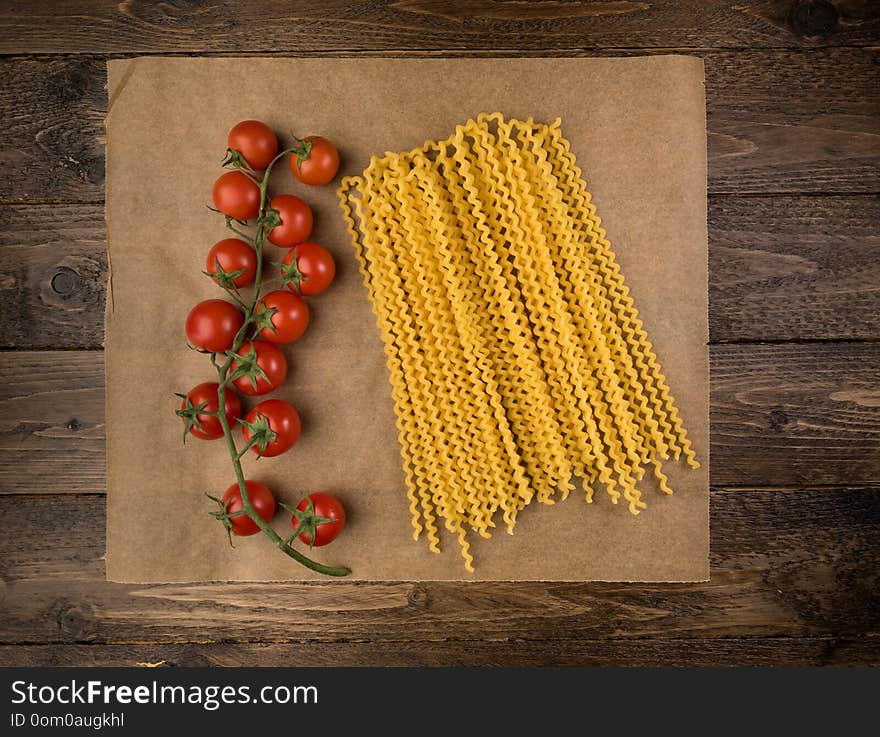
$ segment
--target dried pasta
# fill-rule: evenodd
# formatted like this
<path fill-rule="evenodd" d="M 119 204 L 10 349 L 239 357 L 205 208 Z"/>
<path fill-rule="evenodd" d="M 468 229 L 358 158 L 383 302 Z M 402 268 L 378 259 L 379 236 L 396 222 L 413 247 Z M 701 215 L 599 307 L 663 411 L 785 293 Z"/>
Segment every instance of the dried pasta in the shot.
<path fill-rule="evenodd" d="M 551 126 L 484 113 L 460 126 L 446 141 L 430 141 L 412 151 L 373 157 L 362 176 L 344 178 L 338 194 L 385 348 L 415 540 L 424 532 L 431 552 L 439 552 L 442 528 L 458 538 L 467 570 L 474 570 L 467 533 L 489 537 L 499 516 L 511 534 L 519 512 L 532 501 L 548 504 L 567 496 L 579 480 L 589 502 L 597 480 L 616 504 L 622 495 L 633 515 L 647 506 L 636 486 L 650 467 L 662 492 L 672 493 L 661 462 L 682 457 L 692 468 L 699 466 L 663 375 L 558 119 Z"/>

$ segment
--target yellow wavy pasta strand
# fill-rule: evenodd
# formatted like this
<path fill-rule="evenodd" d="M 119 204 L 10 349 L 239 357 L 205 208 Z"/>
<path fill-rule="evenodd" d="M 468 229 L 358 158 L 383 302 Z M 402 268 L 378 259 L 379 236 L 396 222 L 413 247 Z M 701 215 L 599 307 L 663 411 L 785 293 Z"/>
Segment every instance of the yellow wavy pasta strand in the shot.
<path fill-rule="evenodd" d="M 534 500 L 551 505 L 558 491 L 565 499 L 577 478 L 591 501 L 596 479 L 616 503 L 622 494 L 634 515 L 647 506 L 636 484 L 650 467 L 662 492 L 672 493 L 661 462 L 683 455 L 689 466 L 699 465 L 654 352 L 558 119 L 551 125 L 510 119 L 493 112 L 468 121 L 444 141 L 430 141 L 411 151 L 373 157 L 362 176 L 344 178 L 338 195 L 386 353 L 414 537 L 425 531 L 431 552 L 440 552 L 440 524 L 458 540 L 466 569 L 473 570 L 468 531 L 489 537 L 499 511 L 510 534 L 522 509 Z"/>

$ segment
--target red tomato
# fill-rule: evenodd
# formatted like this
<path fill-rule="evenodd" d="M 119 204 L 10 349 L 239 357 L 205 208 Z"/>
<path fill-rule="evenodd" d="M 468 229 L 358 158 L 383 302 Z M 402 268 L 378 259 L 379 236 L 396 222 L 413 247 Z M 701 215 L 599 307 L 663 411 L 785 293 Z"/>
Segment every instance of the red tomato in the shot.
<path fill-rule="evenodd" d="M 239 271 L 243 272 L 231 280 L 237 288 L 251 284 L 254 280 L 256 271 L 256 256 L 253 248 L 245 242 L 236 238 L 227 238 L 216 243 L 209 251 L 206 261 L 206 272 L 212 276 L 213 280 L 219 284 L 220 280 L 215 275 L 221 268 L 227 275 Z"/>
<path fill-rule="evenodd" d="M 321 293 L 328 287 L 335 277 L 335 263 L 331 254 L 324 248 L 316 243 L 306 242 L 300 244 L 288 252 L 283 260 L 282 275 L 284 282 L 290 290 L 306 296 L 311 296 Z M 294 257 L 297 261 L 294 268 Z"/>
<path fill-rule="evenodd" d="M 303 183 L 313 185 L 324 185 L 333 179 L 339 167 L 339 155 L 335 146 L 325 138 L 317 136 L 309 136 L 303 140 L 310 145 L 309 153 L 301 158 L 294 153 L 290 158 L 290 167 L 294 175 Z"/>
<path fill-rule="evenodd" d="M 206 414 L 202 412 L 217 412 L 219 408 L 218 395 L 219 384 L 215 382 L 207 382 L 198 385 L 189 391 L 183 398 L 180 409 L 177 413 L 186 423 L 185 433 L 189 432 L 195 437 L 201 439 L 216 439 L 223 436 L 223 430 L 220 421 L 216 416 Z M 241 403 L 239 398 L 231 389 L 225 388 L 225 414 L 228 425 L 232 427 L 241 415 Z"/>
<path fill-rule="evenodd" d="M 231 171 L 223 174 L 216 180 L 213 189 L 213 199 L 215 207 L 221 212 L 237 220 L 244 221 L 255 218 L 259 214 L 260 198 L 260 188 L 240 171 Z"/>
<path fill-rule="evenodd" d="M 244 322 L 244 317 L 240 310 L 233 304 L 220 299 L 210 299 L 198 303 L 190 312 L 186 321 L 186 332 L 189 343 L 195 347 L 211 352 L 222 352 L 231 348 L 236 334 Z"/>
<path fill-rule="evenodd" d="M 270 490 L 263 484 L 255 481 L 247 480 L 245 481 L 249 501 L 260 518 L 269 523 L 274 515 L 276 504 L 275 499 Z M 259 527 L 248 515 L 238 515 L 227 519 L 231 524 L 233 533 L 239 536 L 248 536 L 259 532 Z M 221 500 L 227 514 L 240 511 L 243 507 L 240 486 L 236 483 L 228 488 Z"/>
<path fill-rule="evenodd" d="M 233 381 L 234 385 L 241 393 L 252 396 L 266 394 L 277 388 L 285 380 L 287 373 L 287 362 L 283 353 L 274 345 L 264 341 L 256 340 L 242 345 L 237 354 L 252 362 L 255 354 L 255 362 L 268 378 L 268 382 L 261 376 L 257 376 L 252 379 L 247 376 L 240 376 Z M 234 359 L 230 369 L 234 373 L 239 367 L 239 361 Z"/>
<path fill-rule="evenodd" d="M 254 433 L 247 424 L 243 426 L 243 436 L 246 441 L 250 441 L 253 434 L 259 434 L 260 428 L 267 426 L 270 431 L 276 434 L 276 439 L 268 442 L 262 452 L 257 445 L 252 446 L 251 450 L 261 457 L 273 457 L 285 452 L 295 444 L 301 432 L 301 420 L 295 408 L 288 403 L 277 399 L 272 399 L 261 402 L 252 409 L 245 418 L 245 422 L 255 427 Z"/>
<path fill-rule="evenodd" d="M 263 327 L 257 335 L 259 339 L 281 344 L 297 340 L 305 331 L 309 322 L 309 310 L 305 302 L 298 296 L 287 290 L 277 290 L 267 294 L 258 304 L 256 310 L 258 320 L 262 319 L 271 322 L 271 326 L 267 325 Z M 267 318 L 262 318 L 262 314 L 272 309 L 275 311 Z"/>
<path fill-rule="evenodd" d="M 264 123 L 254 120 L 245 120 L 235 125 L 231 130 L 228 137 L 228 147 L 239 152 L 244 158 L 249 167 L 254 170 L 260 171 L 265 169 L 278 152 L 278 141 L 273 131 Z"/>
<path fill-rule="evenodd" d="M 306 240 L 310 235 L 313 225 L 313 217 L 311 209 L 305 201 L 293 195 L 280 195 L 271 199 L 269 207 L 277 211 L 281 220 L 281 224 L 274 227 L 268 234 L 268 240 L 276 246 L 289 247 Z"/>
<path fill-rule="evenodd" d="M 302 515 L 293 515 L 291 521 L 294 531 L 303 530 L 299 535 L 299 539 L 309 545 L 318 547 L 328 544 L 336 538 L 345 526 L 346 520 L 345 510 L 339 499 L 328 493 L 318 492 L 309 495 L 298 503 L 296 509 L 300 511 Z"/>

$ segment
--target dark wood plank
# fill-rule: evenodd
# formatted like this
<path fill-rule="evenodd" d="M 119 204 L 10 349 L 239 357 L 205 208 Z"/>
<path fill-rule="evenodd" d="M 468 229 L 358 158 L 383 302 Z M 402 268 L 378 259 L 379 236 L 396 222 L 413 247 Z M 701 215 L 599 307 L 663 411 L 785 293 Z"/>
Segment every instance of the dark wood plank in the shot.
<path fill-rule="evenodd" d="M 17 205 L 0 208 L 0 293 L 4 306 L 0 319 L 0 346 L 16 348 L 100 348 L 102 344 L 107 271 L 106 242 L 102 207 L 93 205 L 51 205 L 29 206 Z"/>
<path fill-rule="evenodd" d="M 837 49 L 809 52 L 699 52 L 706 62 L 709 145 L 709 192 L 717 194 L 827 192 L 850 193 L 880 191 L 880 66 L 874 49 Z M 105 70 L 101 60 L 66 57 L 48 60 L 6 59 L 0 63 L 6 84 L 0 92 L 0 112 L 8 122 L 0 159 L 7 174 L 0 183 L 0 202 L 54 201 L 99 202 L 103 199 L 103 120 L 106 111 Z"/>
<path fill-rule="evenodd" d="M 719 197 L 709 199 L 710 331 L 712 342 L 818 339 L 871 339 L 880 334 L 880 200 L 870 196 L 782 197 Z M 103 209 L 100 205 L 15 205 L 0 209 L 0 291 L 6 308 L 0 316 L 0 347 L 22 349 L 90 349 L 102 346 L 106 263 Z"/>
<path fill-rule="evenodd" d="M 776 0 L 733 3 L 719 0 L 700 2 L 595 2 L 571 1 L 517 2 L 485 0 L 464 3 L 451 0 L 374 0 L 352 4 L 343 0 L 204 2 L 155 3 L 144 0 L 113 4 L 92 0 L 56 0 L 50 4 L 5 0 L 0 7 L 0 53 L 46 53 L 253 52 L 362 49 L 383 50 L 395 49 L 528 48 L 549 50 L 595 48 L 751 48 L 873 44 L 877 39 L 880 17 L 873 3 Z"/>
<path fill-rule="evenodd" d="M 880 192 L 880 68 L 877 51 L 843 50 L 836 52 L 763 53 L 754 64 L 745 63 L 746 54 L 709 54 L 705 58 L 710 191 L 715 193 L 768 192 Z"/>
<path fill-rule="evenodd" d="M 712 341 L 773 341 L 807 339 L 876 339 L 880 334 L 880 198 L 870 197 L 712 197 L 709 202 L 709 263 L 710 333 Z"/>
<path fill-rule="evenodd" d="M 104 578 L 105 522 L 105 501 L 103 495 L 24 495 L 13 497 L 0 497 L 0 504 L 20 527 L 3 548 L 4 552 L 0 566 L 0 577 L 7 583 L 22 580 L 33 581 L 99 579 Z"/>
<path fill-rule="evenodd" d="M 0 145 L 0 163 L 5 175 L 0 182 L 0 201 L 103 201 L 104 165 L 104 117 L 106 110 L 106 66 L 102 60 L 65 58 L 48 60 L 20 59 L 0 61 L 4 83 L 0 88 L 0 111 L 5 127 L 3 141 Z"/>
<path fill-rule="evenodd" d="M 538 583 L 332 583 L 122 585 L 103 581 L 104 501 L 100 496 L 58 497 L 0 497 L 0 511 L 14 534 L 0 537 L 0 557 L 4 587 L 4 615 L 0 620 L 0 643 L 83 643 L 266 642 L 393 642 L 460 640 L 592 640 L 646 638 L 676 639 L 763 636 L 855 638 L 880 634 L 880 489 L 774 491 L 713 491 L 711 502 L 711 582 L 691 584 Z"/>
<path fill-rule="evenodd" d="M 880 344 L 829 344 L 712 346 L 710 417 L 712 483 L 757 485 L 780 484 L 809 485 L 880 481 Z"/>
<path fill-rule="evenodd" d="M 70 645 L 0 645 L 0 661 L 7 667 L 218 667 L 379 666 L 501 666 L 505 667 L 556 666 L 718 667 L 723 666 L 867 666 L 880 664 L 880 638 L 874 637 L 743 637 L 679 639 L 652 637 L 640 639 L 616 639 L 610 640 L 578 639 L 465 641 L 457 640 L 424 643 L 364 642 L 304 643 L 242 643 Z"/>
<path fill-rule="evenodd" d="M 46 493 L 61 491 L 104 491 L 106 483 L 105 466 L 103 353 L 99 352 L 65 352 L 52 353 L 4 352 L 0 356 L 0 455 L 5 464 L 19 463 L 17 472 L 10 466 L 0 467 L 0 491 Z"/>
<path fill-rule="evenodd" d="M 762 485 L 869 484 L 880 480 L 880 343 L 810 344 L 797 345 L 731 345 L 711 347 L 711 478 L 714 485 Z M 0 459 L 0 493 L 104 492 L 105 487 L 104 464 L 103 357 L 101 352 L 0 352 Z"/>

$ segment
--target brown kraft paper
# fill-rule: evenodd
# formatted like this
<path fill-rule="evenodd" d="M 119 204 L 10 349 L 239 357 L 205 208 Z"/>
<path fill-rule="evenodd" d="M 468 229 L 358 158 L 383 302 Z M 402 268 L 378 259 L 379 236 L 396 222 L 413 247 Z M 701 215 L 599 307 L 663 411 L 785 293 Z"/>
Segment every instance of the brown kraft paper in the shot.
<path fill-rule="evenodd" d="M 304 338 L 283 348 L 291 365 L 287 382 L 271 396 L 290 401 L 301 413 L 304 431 L 294 449 L 279 457 L 259 460 L 250 453 L 243 460 L 246 477 L 265 482 L 281 500 L 293 505 L 308 491 L 336 492 L 348 507 L 349 523 L 339 540 L 311 554 L 323 563 L 348 565 L 358 580 L 539 580 L 694 581 L 708 578 L 708 370 L 705 98 L 701 60 L 668 56 L 630 59 L 144 58 L 109 61 L 106 214 L 110 271 L 106 325 L 107 513 L 107 578 L 127 582 L 176 582 L 218 580 L 311 580 L 320 578 L 276 550 L 264 535 L 237 539 L 231 548 L 204 492 L 219 496 L 235 479 L 224 442 L 190 439 L 184 447 L 175 394 L 217 377 L 207 357 L 186 348 L 184 318 L 196 301 L 225 295 L 202 272 L 209 247 L 228 235 L 222 217 L 207 209 L 231 125 L 248 117 L 264 120 L 288 146 L 292 135 L 324 134 L 340 146 L 342 163 L 339 176 L 362 172 L 371 156 L 448 136 L 456 125 L 484 111 L 549 122 L 558 117 L 575 153 L 703 467 L 695 471 L 676 461 L 665 465 L 675 495 L 662 495 L 649 473 L 642 486 L 647 509 L 635 517 L 599 488 L 589 506 L 579 491 L 553 506 L 532 503 L 519 515 L 514 536 L 500 526 L 490 541 L 470 536 L 477 572 L 465 572 L 456 539 L 445 536 L 442 555 L 430 554 L 424 540 L 413 541 L 387 371 L 378 331 L 337 203 L 336 184 L 310 188 L 295 181 L 285 162 L 273 172 L 271 193 L 291 192 L 310 202 L 317 220 L 312 238 L 333 252 L 338 276 L 326 293 L 310 299 L 312 322 Z M 265 262 L 270 276 L 284 252 L 267 244 Z M 273 523 L 283 536 L 290 530 L 288 515 L 279 512 Z"/>

